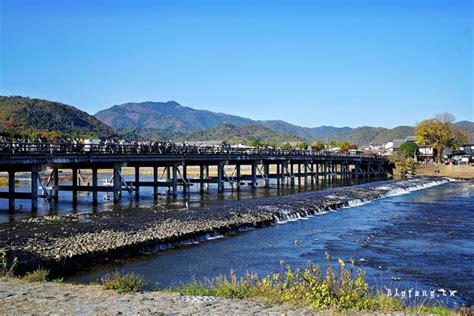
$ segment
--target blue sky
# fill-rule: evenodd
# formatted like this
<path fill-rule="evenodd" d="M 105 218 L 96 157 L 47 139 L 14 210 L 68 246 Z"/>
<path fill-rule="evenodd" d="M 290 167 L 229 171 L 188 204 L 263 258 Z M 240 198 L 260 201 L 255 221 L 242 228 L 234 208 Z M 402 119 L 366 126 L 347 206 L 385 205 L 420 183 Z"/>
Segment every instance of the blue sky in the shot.
<path fill-rule="evenodd" d="M 29 96 L 54 100 L 73 105 L 92 114 L 113 105 L 127 102 L 175 100 L 183 105 L 258 119 L 280 119 L 308 127 L 327 125 L 355 127 L 365 125 L 392 127 L 401 124 L 412 124 L 441 112 L 451 112 L 459 120 L 473 120 L 473 1 L 451 0 L 376 0 L 279 1 L 251 0 L 202 1 L 88 0 L 1 0 L 0 53 L 0 94 Z"/>

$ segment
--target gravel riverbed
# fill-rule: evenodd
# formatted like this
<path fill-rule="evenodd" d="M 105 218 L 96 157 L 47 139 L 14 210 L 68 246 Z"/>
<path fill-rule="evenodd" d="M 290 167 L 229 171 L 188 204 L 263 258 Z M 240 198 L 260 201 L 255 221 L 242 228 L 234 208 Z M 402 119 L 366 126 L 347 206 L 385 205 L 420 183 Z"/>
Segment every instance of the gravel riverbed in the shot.
<path fill-rule="evenodd" d="M 115 315 L 119 314 L 132 315 L 146 315 L 150 314 L 167 315 L 308 315 L 315 314 L 308 309 L 298 309 L 283 305 L 270 306 L 262 301 L 254 299 L 238 300 L 198 296 L 184 296 L 173 293 L 156 292 L 134 293 L 119 295 L 115 291 L 105 290 L 100 286 L 94 285 L 81 285 L 46 283 L 30 283 L 14 279 L 2 279 L 0 283 L 0 315 L 7 315 L 17 314 L 26 315 L 52 314 L 103 315 Z"/>
<path fill-rule="evenodd" d="M 164 211 L 151 208 L 104 212 L 93 214 L 62 216 L 46 216 L 0 224 L 0 247 L 6 250 L 10 260 L 15 257 L 19 259 L 17 270 L 20 274 L 40 266 L 51 270 L 52 276 L 61 276 L 95 264 L 118 258 L 133 256 L 162 249 L 191 240 L 202 240 L 213 234 L 226 234 L 238 232 L 239 228 L 267 226 L 290 219 L 314 215 L 382 197 L 388 194 L 397 193 L 445 182 L 444 178 L 417 178 L 401 181 L 386 181 L 333 189 L 248 200 L 220 201 L 205 207 L 175 209 Z"/>

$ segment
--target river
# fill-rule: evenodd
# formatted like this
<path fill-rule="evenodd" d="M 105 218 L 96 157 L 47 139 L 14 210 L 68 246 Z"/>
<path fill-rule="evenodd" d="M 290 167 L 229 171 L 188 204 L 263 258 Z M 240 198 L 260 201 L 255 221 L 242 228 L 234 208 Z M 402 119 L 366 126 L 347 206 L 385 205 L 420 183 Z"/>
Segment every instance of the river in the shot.
<path fill-rule="evenodd" d="M 453 181 L 434 187 L 380 199 L 361 205 L 343 209 L 306 219 L 249 231 L 204 242 L 168 250 L 131 260 L 123 260 L 90 269 L 67 279 L 73 282 L 86 282 L 97 281 L 106 273 L 117 270 L 139 273 L 146 278 L 148 289 L 161 288 L 190 281 L 194 278 L 199 281 L 235 271 L 239 276 L 248 271 L 264 275 L 280 269 L 280 259 L 294 267 L 302 267 L 309 261 L 325 266 L 325 252 L 332 256 L 333 260 L 354 258 L 357 265 L 367 271 L 367 281 L 383 293 L 397 295 L 404 293 L 419 301 L 440 300 L 449 305 L 455 302 L 471 305 L 474 301 L 474 206 L 474 181 Z M 415 291 L 419 291 L 419 297 L 415 298 Z"/>

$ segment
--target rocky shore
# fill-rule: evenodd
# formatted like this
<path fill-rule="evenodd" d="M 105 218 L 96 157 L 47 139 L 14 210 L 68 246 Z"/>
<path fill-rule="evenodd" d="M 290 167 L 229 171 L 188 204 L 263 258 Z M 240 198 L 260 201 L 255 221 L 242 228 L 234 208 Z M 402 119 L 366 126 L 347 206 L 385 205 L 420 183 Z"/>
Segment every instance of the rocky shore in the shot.
<path fill-rule="evenodd" d="M 449 180 L 441 178 L 416 178 L 402 181 L 386 181 L 326 190 L 240 201 L 220 201 L 205 207 L 176 209 L 166 211 L 150 208 L 65 216 L 47 216 L 0 224 L 0 247 L 6 250 L 10 261 L 14 257 L 18 258 L 17 273 L 22 273 L 40 267 L 51 269 L 51 276 L 59 276 L 74 272 L 83 268 L 114 259 L 138 255 L 171 247 L 192 241 L 199 241 L 216 235 L 236 233 L 242 228 L 266 226 L 305 216 L 310 216 L 375 199 L 388 195 L 442 183 Z"/>

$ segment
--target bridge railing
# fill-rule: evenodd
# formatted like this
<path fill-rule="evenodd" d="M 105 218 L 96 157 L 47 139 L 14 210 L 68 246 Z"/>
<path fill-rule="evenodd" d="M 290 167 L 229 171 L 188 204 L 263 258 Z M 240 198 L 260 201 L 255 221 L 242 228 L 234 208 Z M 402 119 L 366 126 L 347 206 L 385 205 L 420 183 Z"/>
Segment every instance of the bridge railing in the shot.
<path fill-rule="evenodd" d="M 342 152 L 338 153 L 329 151 L 321 151 L 310 149 L 306 150 L 294 149 L 285 149 L 261 147 L 249 148 L 242 148 L 226 146 L 200 146 L 169 143 L 131 144 L 104 143 L 100 144 L 64 143 L 35 143 L 13 142 L 0 142 L 0 155 L 58 155 L 87 154 L 116 155 L 140 155 L 155 154 L 187 155 L 191 154 L 208 155 L 246 155 L 281 156 L 326 156 L 349 157 L 382 158 L 380 155 L 356 154 L 351 154 Z"/>

